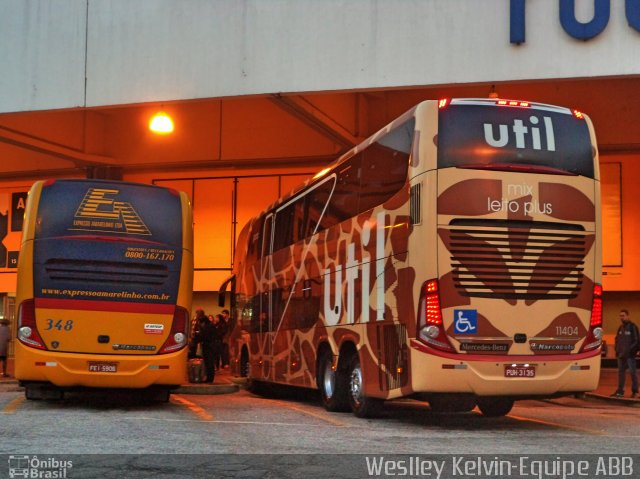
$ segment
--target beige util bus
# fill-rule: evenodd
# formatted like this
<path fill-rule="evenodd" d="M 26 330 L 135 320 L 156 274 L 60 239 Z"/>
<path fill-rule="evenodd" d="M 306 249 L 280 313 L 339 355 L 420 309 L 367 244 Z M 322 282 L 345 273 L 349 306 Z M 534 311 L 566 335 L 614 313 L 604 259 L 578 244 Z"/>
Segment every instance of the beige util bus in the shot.
<path fill-rule="evenodd" d="M 252 219 L 239 234 L 233 275 L 221 290 L 231 285 L 234 321 L 231 349 L 236 373 L 247 376 L 256 390 L 270 383 L 319 389 L 327 410 L 351 410 L 358 416 L 376 415 L 385 400 L 404 397 L 426 399 L 435 411 L 468 411 L 477 406 L 488 417 L 508 414 L 515 400 L 569 395 L 596 389 L 599 377 L 602 318 L 600 194 L 596 140 L 589 117 L 575 110 L 538 103 L 489 99 L 458 99 L 422 102 Z"/>

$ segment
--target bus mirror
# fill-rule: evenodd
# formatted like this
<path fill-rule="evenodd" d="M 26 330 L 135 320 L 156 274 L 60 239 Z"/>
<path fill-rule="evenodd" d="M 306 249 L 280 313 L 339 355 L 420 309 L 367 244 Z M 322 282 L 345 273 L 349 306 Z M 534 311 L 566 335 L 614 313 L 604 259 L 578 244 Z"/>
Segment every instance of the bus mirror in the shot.
<path fill-rule="evenodd" d="M 230 306 L 232 309 L 235 305 L 235 282 L 236 276 L 232 275 L 224 281 L 220 287 L 218 293 L 218 307 L 225 307 L 226 297 L 226 292 L 229 285 L 231 285 L 230 292 L 231 297 L 230 298 Z"/>

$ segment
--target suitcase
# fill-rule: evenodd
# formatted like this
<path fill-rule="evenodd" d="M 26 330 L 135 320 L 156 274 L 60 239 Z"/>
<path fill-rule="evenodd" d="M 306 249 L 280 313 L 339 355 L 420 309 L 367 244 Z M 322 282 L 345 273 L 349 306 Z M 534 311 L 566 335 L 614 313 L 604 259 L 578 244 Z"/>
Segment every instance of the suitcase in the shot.
<path fill-rule="evenodd" d="M 205 374 L 204 363 L 201 358 L 193 358 L 188 361 L 188 378 L 190 383 L 201 383 L 205 381 Z"/>

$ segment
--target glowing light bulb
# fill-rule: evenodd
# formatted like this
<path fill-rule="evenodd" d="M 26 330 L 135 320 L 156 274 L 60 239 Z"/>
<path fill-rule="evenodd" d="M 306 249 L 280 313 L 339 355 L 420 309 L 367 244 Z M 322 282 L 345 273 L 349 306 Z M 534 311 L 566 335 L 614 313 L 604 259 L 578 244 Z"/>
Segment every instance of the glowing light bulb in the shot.
<path fill-rule="evenodd" d="M 159 112 L 155 115 L 154 115 L 149 124 L 149 128 L 152 132 L 163 135 L 169 134 L 174 131 L 174 125 L 172 119 L 164 112 Z"/>

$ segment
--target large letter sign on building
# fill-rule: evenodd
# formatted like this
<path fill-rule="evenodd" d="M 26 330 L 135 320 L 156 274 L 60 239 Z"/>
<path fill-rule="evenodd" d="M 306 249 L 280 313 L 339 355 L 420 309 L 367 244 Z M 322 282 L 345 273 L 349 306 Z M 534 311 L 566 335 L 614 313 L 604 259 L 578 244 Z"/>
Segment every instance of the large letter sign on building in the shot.
<path fill-rule="evenodd" d="M 591 21 L 584 23 L 578 21 L 575 16 L 575 0 L 560 0 L 560 10 L 559 12 L 561 24 L 566 33 L 576 39 L 585 40 L 591 39 L 601 33 L 606 27 L 608 23 L 610 15 L 610 0 L 594 0 L 594 15 Z"/>
<path fill-rule="evenodd" d="M 581 40 L 589 40 L 600 34 L 606 27 L 610 18 L 611 0 L 594 0 L 594 17 L 588 22 L 584 23 L 577 20 L 575 14 L 575 0 L 559 0 L 559 12 L 560 22 L 565 32 L 572 37 Z M 510 43 L 520 44 L 525 42 L 525 0 L 510 0 Z M 632 28 L 640 33 L 640 0 L 625 0 L 625 13 L 627 21 Z"/>

